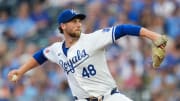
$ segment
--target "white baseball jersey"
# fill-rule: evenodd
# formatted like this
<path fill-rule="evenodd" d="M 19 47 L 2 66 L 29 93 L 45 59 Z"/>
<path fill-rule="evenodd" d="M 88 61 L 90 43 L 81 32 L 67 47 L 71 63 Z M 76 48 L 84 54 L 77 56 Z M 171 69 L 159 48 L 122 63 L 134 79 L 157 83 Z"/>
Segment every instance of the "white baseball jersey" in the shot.
<path fill-rule="evenodd" d="M 43 52 L 46 58 L 51 61 L 56 63 L 62 67 L 67 75 L 69 85 L 72 91 L 73 96 L 77 96 L 79 98 L 87 98 L 90 96 L 94 96 L 96 97 L 102 95 L 113 88 L 116 87 L 116 83 L 111 75 L 106 62 L 105 53 L 105 47 L 109 44 L 113 43 L 115 41 L 114 34 L 114 28 L 112 27 L 113 28 L 108 28 L 96 31 L 90 34 L 85 34 L 81 33 L 81 35 L 79 39 L 76 43 L 71 46 L 67 52 L 67 57 L 64 53 L 62 48 L 63 46 L 64 41 L 62 42 L 57 42 L 46 48 L 45 48 Z"/>

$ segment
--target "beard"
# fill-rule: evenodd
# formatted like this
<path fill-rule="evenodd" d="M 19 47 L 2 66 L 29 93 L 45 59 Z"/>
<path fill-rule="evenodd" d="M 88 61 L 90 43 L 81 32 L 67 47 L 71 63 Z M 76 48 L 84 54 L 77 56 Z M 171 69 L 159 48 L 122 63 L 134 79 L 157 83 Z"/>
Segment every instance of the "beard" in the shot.
<path fill-rule="evenodd" d="M 77 31 L 73 33 L 71 33 L 73 32 L 69 33 L 69 37 L 70 36 L 74 38 L 79 38 L 81 34 L 81 31 Z"/>

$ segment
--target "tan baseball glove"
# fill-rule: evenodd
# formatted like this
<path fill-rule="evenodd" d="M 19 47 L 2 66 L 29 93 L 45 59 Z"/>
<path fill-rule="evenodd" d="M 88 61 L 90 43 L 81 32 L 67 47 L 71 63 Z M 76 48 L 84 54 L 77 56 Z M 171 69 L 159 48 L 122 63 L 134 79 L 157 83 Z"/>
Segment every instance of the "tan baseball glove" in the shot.
<path fill-rule="evenodd" d="M 152 50 L 152 54 L 153 68 L 157 69 L 159 67 L 163 60 L 165 56 L 166 52 L 165 51 L 165 47 L 167 43 L 168 40 L 166 36 L 164 35 L 163 34 L 160 38 L 153 42 Z"/>

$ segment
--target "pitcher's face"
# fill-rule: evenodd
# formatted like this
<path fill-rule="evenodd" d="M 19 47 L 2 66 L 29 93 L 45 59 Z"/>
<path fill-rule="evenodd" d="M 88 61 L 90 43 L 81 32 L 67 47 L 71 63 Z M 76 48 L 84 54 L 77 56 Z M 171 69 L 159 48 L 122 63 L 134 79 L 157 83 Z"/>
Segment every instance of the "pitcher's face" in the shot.
<path fill-rule="evenodd" d="M 63 30 L 64 34 L 68 34 L 70 36 L 75 38 L 79 38 L 81 33 L 82 27 L 82 23 L 80 19 L 75 18 L 75 19 L 72 20 L 64 24 L 63 23 L 61 27 Z"/>

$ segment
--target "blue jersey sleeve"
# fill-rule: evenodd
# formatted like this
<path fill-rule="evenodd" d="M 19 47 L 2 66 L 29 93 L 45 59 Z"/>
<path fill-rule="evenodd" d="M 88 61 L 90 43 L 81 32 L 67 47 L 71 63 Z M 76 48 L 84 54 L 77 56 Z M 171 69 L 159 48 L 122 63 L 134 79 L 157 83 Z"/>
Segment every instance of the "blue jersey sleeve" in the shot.
<path fill-rule="evenodd" d="M 47 62 L 47 58 L 44 56 L 43 51 L 45 49 L 42 49 L 38 51 L 33 55 L 33 57 L 39 64 L 43 64 L 46 60 Z"/>
<path fill-rule="evenodd" d="M 114 30 L 115 38 L 116 40 L 123 36 L 127 35 L 138 36 L 140 35 L 140 31 L 141 27 L 139 26 L 127 24 L 121 24 L 123 25 L 119 25 L 115 27 L 115 32 Z"/>

